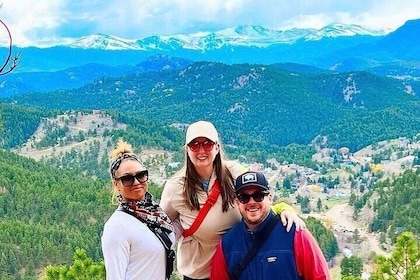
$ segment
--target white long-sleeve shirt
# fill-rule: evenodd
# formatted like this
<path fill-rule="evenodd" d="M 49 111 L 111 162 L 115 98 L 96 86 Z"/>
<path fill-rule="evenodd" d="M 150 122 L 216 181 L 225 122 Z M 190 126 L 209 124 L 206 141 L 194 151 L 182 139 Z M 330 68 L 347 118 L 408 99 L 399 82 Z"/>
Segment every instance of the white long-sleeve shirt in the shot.
<path fill-rule="evenodd" d="M 164 280 L 166 268 L 166 254 L 164 246 L 151 230 L 143 223 L 136 218 L 122 211 L 116 210 L 111 216 L 105 224 L 101 240 L 106 272 L 106 279 L 111 280 Z M 174 242 L 175 236 L 172 232 L 169 238 Z"/>

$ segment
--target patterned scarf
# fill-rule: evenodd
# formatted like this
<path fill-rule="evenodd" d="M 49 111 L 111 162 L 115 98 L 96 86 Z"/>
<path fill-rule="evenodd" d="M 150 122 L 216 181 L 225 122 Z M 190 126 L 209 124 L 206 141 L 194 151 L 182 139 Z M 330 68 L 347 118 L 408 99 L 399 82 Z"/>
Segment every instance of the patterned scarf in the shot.
<path fill-rule="evenodd" d="M 173 227 L 169 218 L 162 210 L 158 204 L 152 201 L 152 195 L 147 191 L 144 199 L 140 201 L 125 201 L 123 197 L 119 194 L 117 197 L 120 206 L 124 211 L 128 212 L 146 224 L 150 228 L 161 228 L 164 232 L 169 233 L 173 232 Z"/>

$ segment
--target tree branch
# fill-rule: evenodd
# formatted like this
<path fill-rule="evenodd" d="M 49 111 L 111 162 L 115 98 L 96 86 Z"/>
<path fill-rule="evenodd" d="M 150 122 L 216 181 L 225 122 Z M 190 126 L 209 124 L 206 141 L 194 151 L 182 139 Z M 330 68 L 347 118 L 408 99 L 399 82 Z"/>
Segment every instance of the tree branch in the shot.
<path fill-rule="evenodd" d="M 0 76 L 5 75 L 9 73 L 17 67 L 20 61 L 20 54 L 16 55 L 17 56 L 12 57 L 12 37 L 10 32 L 6 24 L 1 20 L 0 19 L 0 24 L 2 24 L 6 30 L 8 34 L 9 38 L 9 49 L 7 57 L 4 62 L 0 69 Z M 5 70 L 5 69 L 9 64 L 9 69 Z"/>

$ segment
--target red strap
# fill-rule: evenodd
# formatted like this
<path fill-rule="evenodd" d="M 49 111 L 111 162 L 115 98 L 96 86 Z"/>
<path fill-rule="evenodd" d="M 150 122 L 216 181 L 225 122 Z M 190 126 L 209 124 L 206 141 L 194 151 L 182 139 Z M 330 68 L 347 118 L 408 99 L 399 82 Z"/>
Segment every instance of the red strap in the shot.
<path fill-rule="evenodd" d="M 200 210 L 196 218 L 190 228 L 184 231 L 182 235 L 185 237 L 191 236 L 199 227 L 206 216 L 210 209 L 215 203 L 217 200 L 220 193 L 220 184 L 218 180 L 216 180 L 213 185 L 210 191 L 210 193 L 204 205 Z"/>

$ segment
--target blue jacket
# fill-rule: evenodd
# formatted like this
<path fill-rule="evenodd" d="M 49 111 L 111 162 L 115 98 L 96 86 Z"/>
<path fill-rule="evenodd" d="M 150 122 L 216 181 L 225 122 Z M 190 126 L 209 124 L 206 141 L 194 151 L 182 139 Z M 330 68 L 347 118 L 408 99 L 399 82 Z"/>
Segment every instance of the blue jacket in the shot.
<path fill-rule="evenodd" d="M 299 279 L 295 261 L 294 248 L 294 243 L 295 227 L 288 233 L 285 227 L 280 223 L 280 219 L 271 212 L 269 215 L 257 229 L 253 231 L 249 231 L 243 221 L 237 224 L 222 237 L 222 243 L 223 251 L 228 269 L 230 274 L 238 263 L 243 259 L 252 246 L 255 239 L 261 237 L 265 227 L 273 218 L 279 221 L 262 246 L 254 256 L 242 273 L 239 279 L 243 280 L 247 279 L 252 280 L 262 279 L 267 280 L 273 279 L 278 280 Z"/>

